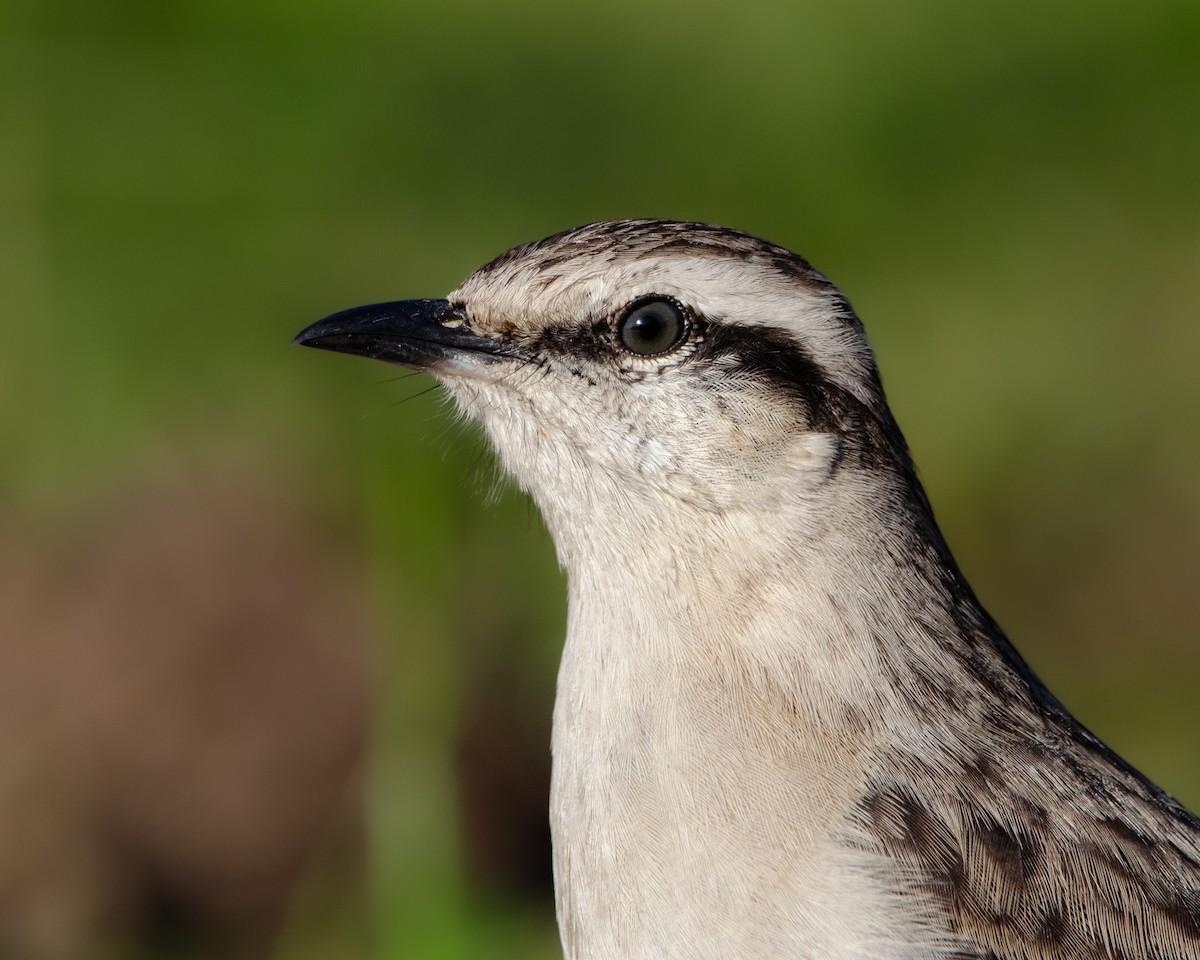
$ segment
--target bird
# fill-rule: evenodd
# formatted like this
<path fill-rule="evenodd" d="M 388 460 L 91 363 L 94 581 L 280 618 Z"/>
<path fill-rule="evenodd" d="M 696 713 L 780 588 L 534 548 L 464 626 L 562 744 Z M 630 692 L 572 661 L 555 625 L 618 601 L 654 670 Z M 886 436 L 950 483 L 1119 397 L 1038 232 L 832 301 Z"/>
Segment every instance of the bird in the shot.
<path fill-rule="evenodd" d="M 395 301 L 341 311 L 304 329 L 294 342 L 425 370 L 441 382 L 464 415 L 481 424 L 501 462 L 539 507 L 566 575 L 569 613 L 553 711 L 550 816 L 558 925 L 567 960 L 1193 960 L 1200 957 L 1200 820 L 1090 733 L 1044 686 L 980 603 L 949 550 L 887 401 L 862 322 L 834 283 L 790 250 L 736 230 L 700 223 L 644 219 L 593 223 L 515 247 L 478 269 L 445 298 Z"/>

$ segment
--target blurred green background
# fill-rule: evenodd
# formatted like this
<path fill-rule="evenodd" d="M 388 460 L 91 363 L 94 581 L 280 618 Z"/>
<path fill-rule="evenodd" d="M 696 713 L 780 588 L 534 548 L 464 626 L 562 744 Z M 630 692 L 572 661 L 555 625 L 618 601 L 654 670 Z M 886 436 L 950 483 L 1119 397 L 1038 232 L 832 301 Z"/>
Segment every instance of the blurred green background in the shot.
<path fill-rule="evenodd" d="M 326 312 L 373 300 L 443 295 L 474 267 L 510 245 L 592 219 L 652 215 L 725 222 L 799 250 L 845 289 L 868 324 L 893 404 L 953 548 L 984 600 L 1043 677 L 1088 724 L 1185 802 L 1200 805 L 1200 581 L 1196 553 L 1200 540 L 1200 8 L 1193 0 L 780 3 L 471 3 L 10 0 L 0 11 L 0 949 L 4 957 L 546 958 L 556 956 L 544 820 L 549 705 L 564 614 L 562 581 L 534 508 L 500 481 L 477 436 L 451 419 L 429 381 L 378 365 L 288 347 L 291 335 Z"/>

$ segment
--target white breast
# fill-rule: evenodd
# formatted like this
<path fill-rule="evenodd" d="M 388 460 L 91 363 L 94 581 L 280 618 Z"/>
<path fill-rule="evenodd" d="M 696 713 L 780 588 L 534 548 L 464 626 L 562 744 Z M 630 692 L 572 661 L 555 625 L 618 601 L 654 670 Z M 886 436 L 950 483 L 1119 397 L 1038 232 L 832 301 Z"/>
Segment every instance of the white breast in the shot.
<path fill-rule="evenodd" d="M 778 642 L 763 635 L 780 629 L 777 619 L 712 595 L 698 596 L 671 574 L 667 556 L 641 556 L 633 577 L 626 565 L 580 559 L 571 573 L 571 609 L 554 718 L 551 814 L 560 925 L 568 960 L 712 960 L 778 958 L 793 960 L 909 960 L 946 955 L 919 926 L 911 901 L 898 911 L 884 865 L 847 845 L 848 817 L 863 788 L 865 747 L 831 701 L 815 709 L 795 687 L 804 677 L 778 673 L 758 655 Z M 870 665 L 845 662 L 829 638 L 795 636 L 789 647 L 810 646 L 812 691 L 829 690 L 829 672 L 862 673 Z M 791 610 L 790 629 L 815 631 L 820 616 L 810 604 L 807 612 Z"/>

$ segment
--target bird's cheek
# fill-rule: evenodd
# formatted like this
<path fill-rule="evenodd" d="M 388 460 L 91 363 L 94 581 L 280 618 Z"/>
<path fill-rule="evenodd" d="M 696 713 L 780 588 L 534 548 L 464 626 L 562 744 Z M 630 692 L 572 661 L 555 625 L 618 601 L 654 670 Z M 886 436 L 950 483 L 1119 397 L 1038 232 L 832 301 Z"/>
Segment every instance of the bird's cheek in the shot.
<path fill-rule="evenodd" d="M 730 443 L 722 450 L 711 451 L 703 460 L 692 465 L 691 472 L 700 479 L 697 485 L 706 489 L 713 501 L 727 507 L 759 511 L 776 509 L 780 503 L 822 486 L 833 473 L 838 457 L 838 442 L 835 436 L 827 434 L 792 435 L 786 442 L 760 437 L 757 442 Z"/>
<path fill-rule="evenodd" d="M 807 433 L 793 438 L 787 449 L 787 453 L 783 460 L 783 466 L 786 473 L 805 485 L 812 487 L 823 485 L 832 475 L 842 456 L 842 442 L 837 435 L 829 433 Z"/>

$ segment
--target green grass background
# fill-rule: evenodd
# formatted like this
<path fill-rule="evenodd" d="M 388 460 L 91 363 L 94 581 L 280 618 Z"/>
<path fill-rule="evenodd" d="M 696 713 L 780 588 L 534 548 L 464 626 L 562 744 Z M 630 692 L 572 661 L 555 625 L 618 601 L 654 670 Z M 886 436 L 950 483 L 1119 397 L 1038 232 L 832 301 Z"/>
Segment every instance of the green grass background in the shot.
<path fill-rule="evenodd" d="M 867 323 L 892 402 L 952 546 L 982 597 L 1032 663 L 1085 722 L 1185 801 L 1200 805 L 1200 563 L 1200 9 L 1195 2 L 861 1 L 836 5 L 774 2 L 449 3 L 10 0 L 0 14 L 0 509 L 52 532 L 72 529 L 145 472 L 205 448 L 235 467 L 263 466 L 363 544 L 383 649 L 369 787 L 370 902 L 357 909 L 349 892 L 305 884 L 276 952 L 289 960 L 326 956 L 543 958 L 557 951 L 546 911 L 471 892 L 460 863 L 449 740 L 480 659 L 510 657 L 540 721 L 564 620 L 561 581 L 541 525 L 513 491 L 488 504 L 493 479 L 477 438 L 451 421 L 423 378 L 391 381 L 387 368 L 288 347 L 291 335 L 328 311 L 375 300 L 442 295 L 477 265 L 512 244 L 593 219 L 649 215 L 725 222 L 797 249 L 844 288 Z"/>

